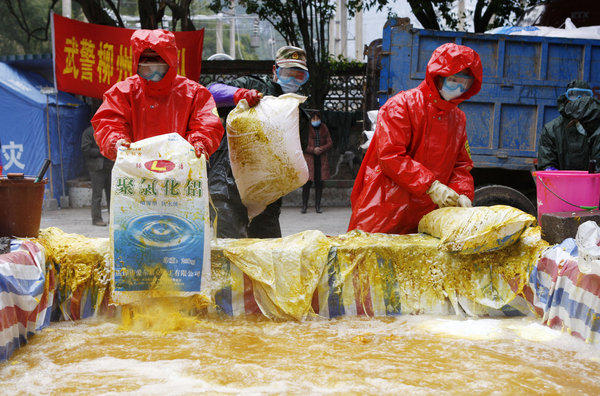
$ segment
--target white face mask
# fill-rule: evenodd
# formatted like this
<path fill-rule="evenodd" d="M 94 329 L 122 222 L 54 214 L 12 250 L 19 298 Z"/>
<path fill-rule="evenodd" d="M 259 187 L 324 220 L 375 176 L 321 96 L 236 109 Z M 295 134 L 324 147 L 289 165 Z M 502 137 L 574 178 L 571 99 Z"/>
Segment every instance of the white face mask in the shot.
<path fill-rule="evenodd" d="M 443 86 L 441 90 L 440 89 L 440 94 L 444 100 L 449 101 L 458 97 L 462 95 L 464 93 L 457 90 L 451 91 L 447 89 Z"/>
<path fill-rule="evenodd" d="M 290 81 L 286 81 L 278 80 L 277 82 L 281 87 L 283 92 L 286 93 L 294 93 L 298 92 L 302 84 L 301 84 L 294 80 Z"/>
<path fill-rule="evenodd" d="M 460 96 L 464 93 L 469 90 L 472 85 L 474 80 L 472 76 L 466 75 L 461 73 L 457 73 L 457 74 L 446 77 L 443 78 L 442 88 L 440 90 L 440 94 L 447 102 Z"/>

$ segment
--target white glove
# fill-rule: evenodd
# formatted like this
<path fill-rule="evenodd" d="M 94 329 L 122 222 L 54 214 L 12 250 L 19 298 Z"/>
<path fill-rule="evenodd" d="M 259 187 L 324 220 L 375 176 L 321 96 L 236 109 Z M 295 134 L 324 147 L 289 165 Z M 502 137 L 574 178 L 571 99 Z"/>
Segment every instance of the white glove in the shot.
<path fill-rule="evenodd" d="M 461 195 L 458 197 L 457 206 L 460 207 L 468 207 L 468 208 L 472 207 L 472 203 L 470 199 L 465 195 Z"/>
<path fill-rule="evenodd" d="M 116 147 L 117 151 L 118 151 L 120 147 L 129 148 L 131 143 L 128 139 L 122 139 L 124 138 L 117 140 L 116 145 Z"/>
<path fill-rule="evenodd" d="M 456 206 L 459 198 L 459 194 L 452 189 L 436 180 L 435 180 L 427 191 L 427 193 L 430 197 L 434 204 L 441 208 L 451 206 Z"/>

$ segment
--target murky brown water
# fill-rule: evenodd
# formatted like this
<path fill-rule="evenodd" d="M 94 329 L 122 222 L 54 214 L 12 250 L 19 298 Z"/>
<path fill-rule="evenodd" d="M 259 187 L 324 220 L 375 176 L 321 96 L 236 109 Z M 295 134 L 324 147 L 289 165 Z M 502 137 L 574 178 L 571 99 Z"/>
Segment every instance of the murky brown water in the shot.
<path fill-rule="evenodd" d="M 402 316 L 382 319 L 351 318 L 339 320 L 277 323 L 265 320 L 239 319 L 200 319 L 186 330 L 166 334 L 121 330 L 116 320 L 104 320 L 55 323 L 32 338 L 29 344 L 16 352 L 9 361 L 0 364 L 0 395 L 71 394 L 75 395 L 122 394 L 162 395 L 221 394 L 332 394 L 336 395 L 427 394 L 600 394 L 600 349 L 558 331 L 541 326 L 538 321 L 530 318 L 462 320 L 452 317 Z"/>

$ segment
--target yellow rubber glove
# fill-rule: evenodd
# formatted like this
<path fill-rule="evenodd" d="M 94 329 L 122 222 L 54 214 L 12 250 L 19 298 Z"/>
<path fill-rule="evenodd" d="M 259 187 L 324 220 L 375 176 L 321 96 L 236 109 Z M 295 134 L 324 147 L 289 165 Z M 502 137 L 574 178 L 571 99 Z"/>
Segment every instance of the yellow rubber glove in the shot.
<path fill-rule="evenodd" d="M 460 207 L 472 207 L 472 203 L 470 199 L 465 195 L 461 195 L 458 197 L 457 206 Z"/>
<path fill-rule="evenodd" d="M 457 206 L 459 195 L 452 189 L 436 180 L 431 185 L 427 192 L 433 202 L 441 208 L 451 206 Z"/>

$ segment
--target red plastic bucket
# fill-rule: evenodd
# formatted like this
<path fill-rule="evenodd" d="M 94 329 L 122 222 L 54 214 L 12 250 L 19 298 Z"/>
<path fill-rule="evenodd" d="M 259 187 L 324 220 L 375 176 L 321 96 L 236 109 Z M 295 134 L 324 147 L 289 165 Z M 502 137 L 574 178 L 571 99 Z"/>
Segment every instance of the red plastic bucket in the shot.
<path fill-rule="evenodd" d="M 42 180 L 34 184 L 35 178 L 31 177 L 18 177 L 16 178 L 0 177 L 0 237 L 38 237 L 41 219 L 45 185 L 47 184 L 47 179 Z"/>
<path fill-rule="evenodd" d="M 600 200 L 600 174 L 592 174 L 585 171 L 538 171 L 534 172 L 536 182 L 538 217 L 538 221 L 541 225 L 541 218 L 544 213 L 579 211 L 598 207 Z"/>

